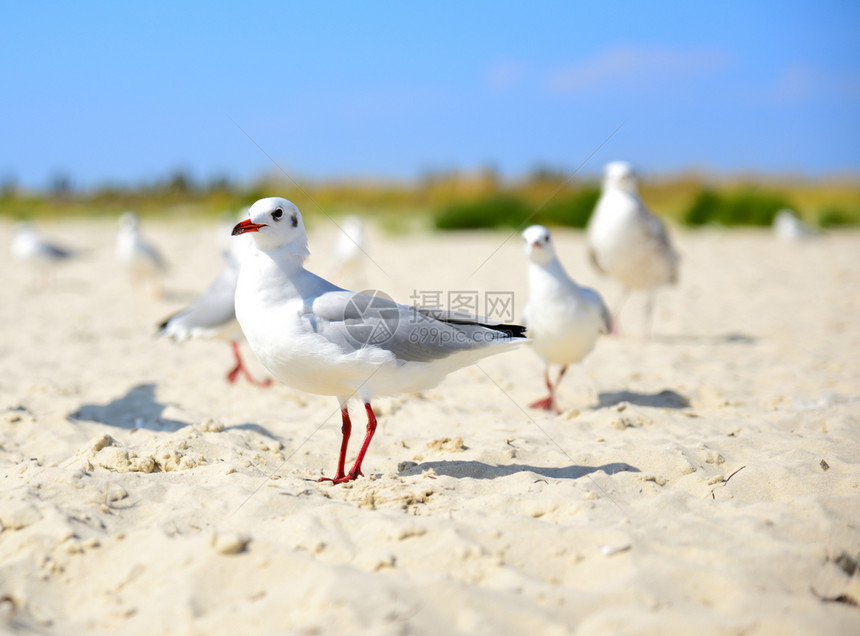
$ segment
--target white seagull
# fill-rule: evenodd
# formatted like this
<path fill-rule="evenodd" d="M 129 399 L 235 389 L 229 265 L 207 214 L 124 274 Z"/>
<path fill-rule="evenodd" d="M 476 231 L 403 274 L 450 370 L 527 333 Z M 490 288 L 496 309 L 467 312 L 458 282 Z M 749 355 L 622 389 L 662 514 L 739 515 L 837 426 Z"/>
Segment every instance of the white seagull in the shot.
<path fill-rule="evenodd" d="M 614 315 L 617 326 L 620 309 L 630 290 L 645 290 L 649 293 L 646 308 L 646 335 L 650 330 L 651 316 L 655 289 L 660 286 L 676 283 L 678 278 L 678 256 L 670 241 L 669 236 L 663 223 L 645 204 L 638 193 L 636 175 L 629 163 L 618 161 L 607 164 L 604 175 L 603 190 L 588 224 L 587 233 L 591 260 L 598 270 L 618 280 L 625 288 Z"/>
<path fill-rule="evenodd" d="M 592 350 L 599 335 L 609 333 L 612 327 L 612 318 L 601 297 L 595 290 L 580 286 L 568 276 L 557 256 L 548 229 L 537 224 L 526 229 L 522 234 L 524 249 L 529 261 L 528 272 L 530 295 L 522 316 L 533 348 L 546 365 L 545 380 L 549 395 L 530 404 L 531 408 L 559 411 L 555 397 L 556 390 L 569 364 L 579 362 Z M 550 381 L 550 364 L 562 365 L 555 385 Z"/>
<path fill-rule="evenodd" d="M 302 263 L 309 254 L 305 229 L 299 208 L 281 197 L 260 199 L 251 207 L 250 217 L 235 226 L 233 235 L 253 233 L 254 247 L 242 262 L 235 300 L 237 318 L 251 348 L 271 374 L 290 386 L 311 393 L 338 397 L 342 416 L 342 440 L 335 477 L 320 479 L 338 484 L 356 479 L 377 425 L 371 402 L 374 397 L 421 391 L 438 384 L 448 373 L 526 341 L 522 326 L 495 324 L 469 316 L 398 304 L 380 294 L 356 293 L 340 288 L 306 270 Z M 368 420 L 364 441 L 349 472 L 345 472 L 345 460 L 351 429 L 347 402 L 353 397 L 363 400 Z"/>
<path fill-rule="evenodd" d="M 169 317 L 159 325 L 159 336 L 165 336 L 179 342 L 191 338 L 223 338 L 229 340 L 236 363 L 226 376 L 227 382 L 234 383 L 240 371 L 249 383 L 260 386 L 268 386 L 273 382 L 270 378 L 263 381 L 256 381 L 249 373 L 241 358 L 239 342 L 242 336 L 236 320 L 234 300 L 239 273 L 242 251 L 246 252 L 250 241 L 234 240 L 234 249 L 225 251 L 225 266 L 204 293 L 189 307 Z"/>
<path fill-rule="evenodd" d="M 127 268 L 133 284 L 143 284 L 155 298 L 160 298 L 163 294 L 163 276 L 167 265 L 158 250 L 140 234 L 138 216 L 132 212 L 125 212 L 119 218 L 120 227 L 117 238 L 116 249 L 117 259 Z"/>
<path fill-rule="evenodd" d="M 802 241 L 813 237 L 814 233 L 811 227 L 796 216 L 796 215 L 791 209 L 782 209 L 775 215 L 773 223 L 773 229 L 777 237 L 781 240 L 788 242 L 793 242 Z"/>
<path fill-rule="evenodd" d="M 351 215 L 341 220 L 339 238 L 334 247 L 332 256 L 335 264 L 335 270 L 340 276 L 351 275 L 356 279 L 364 260 L 367 256 L 365 250 L 365 237 L 364 224 L 358 216 Z"/>
<path fill-rule="evenodd" d="M 29 222 L 21 221 L 12 226 L 15 233 L 11 247 L 13 255 L 18 259 L 35 267 L 41 274 L 43 278 L 47 278 L 50 271 L 57 265 L 70 259 L 74 256 L 74 252 L 66 248 L 53 244 L 39 234 Z"/>

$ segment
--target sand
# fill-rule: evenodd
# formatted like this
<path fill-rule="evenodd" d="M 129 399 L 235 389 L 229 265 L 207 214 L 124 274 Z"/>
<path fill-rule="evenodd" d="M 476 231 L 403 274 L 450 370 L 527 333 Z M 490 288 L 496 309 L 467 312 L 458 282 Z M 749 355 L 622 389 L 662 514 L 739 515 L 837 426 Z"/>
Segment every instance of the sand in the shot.
<path fill-rule="evenodd" d="M 87 252 L 45 282 L 11 258 L 9 222 L 1 223 L 0 375 L 0 631 L 45 634 L 570 634 L 860 634 L 860 266 L 860 234 L 839 232 L 800 244 L 780 243 L 766 231 L 675 233 L 683 259 L 681 284 L 659 295 L 652 339 L 641 338 L 642 299 L 632 298 L 621 315 L 621 337 L 602 339 L 588 359 L 570 370 L 560 389 L 561 416 L 529 410 L 525 405 L 542 395 L 542 364 L 528 347 L 486 360 L 420 395 L 378 400 L 380 426 L 364 465 L 366 477 L 342 487 L 315 481 L 334 470 L 341 429 L 336 401 L 277 386 L 267 389 L 223 380 L 233 358 L 222 340 L 175 343 L 154 338 L 154 325 L 204 289 L 221 265 L 213 224 L 184 222 L 147 223 L 143 232 L 161 246 L 171 264 L 163 300 L 133 289 L 114 261 L 114 222 L 67 221 L 41 227 L 48 235 Z M 403 300 L 437 291 L 513 292 L 517 318 L 526 300 L 525 260 L 515 236 L 469 277 L 505 238 L 505 233 L 388 236 L 372 230 L 368 250 L 376 262 L 349 276 Z M 557 231 L 555 242 L 570 273 L 614 303 L 621 291 L 587 266 L 582 233 Z M 324 219 L 313 218 L 309 267 L 326 276 L 335 233 Z M 357 450 L 365 418 L 356 407 L 352 454 Z M 245 347 L 254 374 L 266 374 Z"/>

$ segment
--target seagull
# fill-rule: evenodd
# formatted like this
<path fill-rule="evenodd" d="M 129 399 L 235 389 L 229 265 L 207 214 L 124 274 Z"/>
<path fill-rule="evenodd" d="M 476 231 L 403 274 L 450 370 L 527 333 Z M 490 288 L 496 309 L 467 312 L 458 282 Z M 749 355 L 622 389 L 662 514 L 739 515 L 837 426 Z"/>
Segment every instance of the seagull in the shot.
<path fill-rule="evenodd" d="M 226 376 L 227 382 L 234 383 L 241 372 L 249 383 L 265 387 L 272 384 L 271 378 L 261 381 L 254 380 L 241 359 L 239 341 L 242 336 L 236 318 L 234 303 L 235 292 L 240 268 L 241 253 L 247 250 L 249 241 L 237 240 L 233 243 L 234 250 L 224 251 L 225 266 L 203 294 L 189 307 L 169 317 L 159 325 L 158 336 L 167 337 L 180 342 L 190 338 L 227 338 L 230 342 L 235 361 L 235 365 Z"/>
<path fill-rule="evenodd" d="M 588 224 L 587 232 L 590 259 L 598 270 L 616 279 L 625 287 L 614 315 L 617 321 L 621 307 L 630 290 L 645 289 L 648 293 L 646 312 L 646 334 L 650 332 L 654 293 L 658 286 L 676 283 L 678 278 L 678 255 L 671 243 L 663 222 L 649 210 L 639 195 L 635 173 L 629 163 L 618 161 L 607 164 L 604 175 L 603 190 Z"/>
<path fill-rule="evenodd" d="M 340 226 L 341 232 L 338 240 L 333 249 L 333 258 L 337 272 L 341 275 L 358 271 L 366 257 L 364 224 L 358 216 L 351 215 L 343 219 Z"/>
<path fill-rule="evenodd" d="M 773 223 L 773 228 L 776 235 L 779 239 L 788 242 L 793 242 L 802 241 L 811 238 L 814 234 L 810 226 L 800 220 L 792 210 L 788 209 L 782 209 L 775 215 Z"/>
<path fill-rule="evenodd" d="M 163 295 L 163 284 L 162 280 L 166 265 L 159 251 L 140 234 L 138 216 L 132 212 L 124 212 L 119 219 L 120 227 L 117 238 L 116 251 L 117 259 L 127 268 L 133 284 L 143 283 L 157 299 Z"/>
<path fill-rule="evenodd" d="M 595 290 L 580 286 L 568 276 L 555 252 L 549 231 L 543 226 L 535 225 L 526 229 L 522 234 L 525 252 L 529 261 L 528 272 L 530 295 L 523 314 L 523 319 L 534 349 L 546 365 L 545 380 L 549 395 L 532 403 L 530 407 L 559 412 L 555 397 L 558 386 L 569 365 L 580 361 L 592 350 L 599 335 L 609 333 L 612 327 L 611 316 L 601 297 Z M 550 364 L 560 364 L 561 368 L 555 386 L 550 382 Z"/>
<path fill-rule="evenodd" d="M 75 254 L 72 250 L 57 245 L 50 242 L 38 233 L 30 223 L 25 221 L 21 221 L 12 226 L 15 233 L 11 247 L 13 255 L 18 259 L 33 266 L 38 271 L 45 282 L 49 279 L 54 267 L 73 258 Z"/>
<path fill-rule="evenodd" d="M 301 391 L 337 397 L 342 415 L 342 440 L 335 477 L 319 479 L 337 484 L 352 481 L 361 475 L 362 464 L 378 423 L 370 402 L 376 397 L 422 391 L 439 383 L 447 374 L 487 356 L 505 351 L 527 340 L 524 326 L 492 323 L 463 313 L 408 306 L 396 303 L 382 293 L 357 293 L 338 287 L 306 270 L 302 261 L 309 255 L 307 235 L 299 209 L 291 202 L 278 196 L 259 200 L 251 206 L 249 218 L 235 225 L 233 235 L 253 233 L 254 245 L 242 262 L 235 298 L 236 316 L 251 348 L 263 364 L 277 379 Z M 363 402 L 368 420 L 364 440 L 349 472 L 344 469 L 351 428 L 347 402 L 354 396 Z"/>

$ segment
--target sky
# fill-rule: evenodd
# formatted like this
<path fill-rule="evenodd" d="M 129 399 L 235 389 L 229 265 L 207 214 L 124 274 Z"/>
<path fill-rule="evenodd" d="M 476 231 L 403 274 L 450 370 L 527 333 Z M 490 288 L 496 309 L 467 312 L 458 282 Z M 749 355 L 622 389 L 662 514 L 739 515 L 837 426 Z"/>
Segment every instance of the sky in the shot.
<path fill-rule="evenodd" d="M 296 3 L 280 2 L 89 3 L 1 2 L 0 21 L 0 180 L 31 188 L 43 187 L 58 175 L 67 175 L 75 187 L 144 183 L 183 170 L 202 181 L 223 175 L 242 182 L 281 168 L 295 178 L 413 179 L 434 172 L 492 167 L 504 176 L 518 177 L 540 167 L 597 175 L 608 160 L 627 159 L 648 175 L 692 170 L 726 174 L 746 172 L 819 176 L 860 174 L 860 2 L 618 2 L 575 2 Z"/>

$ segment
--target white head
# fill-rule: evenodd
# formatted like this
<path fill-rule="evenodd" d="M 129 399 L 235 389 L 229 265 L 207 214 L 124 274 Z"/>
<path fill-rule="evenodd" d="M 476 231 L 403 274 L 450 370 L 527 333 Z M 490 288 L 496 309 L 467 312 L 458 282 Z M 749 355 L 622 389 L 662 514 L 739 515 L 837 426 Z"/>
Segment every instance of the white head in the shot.
<path fill-rule="evenodd" d="M 139 221 L 137 216 L 133 211 L 127 211 L 120 215 L 119 220 L 119 224 L 121 229 L 126 230 L 133 230 L 137 229 Z"/>
<path fill-rule="evenodd" d="M 354 215 L 350 215 L 341 221 L 341 229 L 348 238 L 349 242 L 361 245 L 363 241 L 364 233 L 364 225 L 360 217 Z"/>
<path fill-rule="evenodd" d="M 283 248 L 286 253 L 297 255 L 303 258 L 308 256 L 307 236 L 301 213 L 293 203 L 283 198 L 277 197 L 272 197 L 259 200 L 252 205 L 249 211 L 249 217 L 239 223 L 233 228 L 232 235 L 237 236 L 251 232 L 258 248 L 263 251 L 273 251 Z"/>
<path fill-rule="evenodd" d="M 774 224 L 786 224 L 794 222 L 798 219 L 795 213 L 791 210 L 786 208 L 779 210 L 775 216 L 774 220 Z"/>
<path fill-rule="evenodd" d="M 603 184 L 604 190 L 613 188 L 622 190 L 633 194 L 637 193 L 637 175 L 631 164 L 623 161 L 609 162 L 605 167 Z"/>
<path fill-rule="evenodd" d="M 539 225 L 533 225 L 524 230 L 522 234 L 525 252 L 530 261 L 539 264 L 543 264 L 548 262 L 555 258 L 555 252 L 549 231 L 546 227 Z"/>

